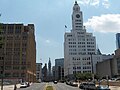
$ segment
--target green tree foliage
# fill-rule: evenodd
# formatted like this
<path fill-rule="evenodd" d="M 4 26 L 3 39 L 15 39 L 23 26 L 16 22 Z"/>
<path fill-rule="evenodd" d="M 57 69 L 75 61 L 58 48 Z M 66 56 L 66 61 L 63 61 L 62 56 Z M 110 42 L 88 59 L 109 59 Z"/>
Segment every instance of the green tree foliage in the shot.
<path fill-rule="evenodd" d="M 92 74 L 90 73 L 77 73 L 76 76 L 77 79 L 80 80 L 85 80 L 92 79 Z"/>

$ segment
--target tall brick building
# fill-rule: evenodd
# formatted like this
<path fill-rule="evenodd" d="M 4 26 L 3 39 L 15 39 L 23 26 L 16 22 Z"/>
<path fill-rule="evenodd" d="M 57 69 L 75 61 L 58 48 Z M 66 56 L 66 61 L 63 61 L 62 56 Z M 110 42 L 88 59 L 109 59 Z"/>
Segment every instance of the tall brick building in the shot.
<path fill-rule="evenodd" d="M 0 24 L 0 34 L 1 40 L 0 40 L 3 45 L 0 46 L 0 72 L 1 76 L 2 74 L 4 75 L 4 79 L 9 80 L 19 80 L 35 82 L 36 78 L 36 46 L 35 37 L 34 32 L 35 34 L 34 25 L 35 24 L 22 25 L 24 24 L 2 24 L 4 23 Z"/>

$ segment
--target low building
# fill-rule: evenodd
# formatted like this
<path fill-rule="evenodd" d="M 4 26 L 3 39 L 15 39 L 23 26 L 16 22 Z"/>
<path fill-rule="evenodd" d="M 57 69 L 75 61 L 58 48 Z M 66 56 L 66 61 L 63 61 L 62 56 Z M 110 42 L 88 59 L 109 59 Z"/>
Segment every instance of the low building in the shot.
<path fill-rule="evenodd" d="M 41 82 L 42 78 L 42 63 L 36 63 L 36 78 L 37 82 Z"/>
<path fill-rule="evenodd" d="M 97 75 L 101 77 L 101 78 L 106 76 L 107 75 L 111 78 L 115 76 L 119 76 L 120 74 L 120 49 L 116 49 L 118 50 L 115 50 L 115 55 L 111 55 L 110 57 L 110 55 L 106 57 L 104 55 L 104 60 L 101 62 L 97 63 L 96 67 L 97 73 Z"/>
<path fill-rule="evenodd" d="M 64 79 L 64 58 L 59 58 L 61 59 L 55 59 L 55 80 L 60 80 Z"/>

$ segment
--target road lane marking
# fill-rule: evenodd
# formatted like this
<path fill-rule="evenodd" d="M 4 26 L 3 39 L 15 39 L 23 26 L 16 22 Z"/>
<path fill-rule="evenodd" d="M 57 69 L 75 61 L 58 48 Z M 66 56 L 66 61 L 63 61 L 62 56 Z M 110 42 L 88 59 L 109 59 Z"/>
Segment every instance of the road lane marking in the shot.
<path fill-rule="evenodd" d="M 57 90 L 56 89 L 53 85 L 53 90 Z"/>
<path fill-rule="evenodd" d="M 56 89 L 53 83 L 52 84 L 53 90 L 57 90 Z"/>
<path fill-rule="evenodd" d="M 48 83 L 46 83 L 43 90 L 46 90 L 47 84 Z"/>

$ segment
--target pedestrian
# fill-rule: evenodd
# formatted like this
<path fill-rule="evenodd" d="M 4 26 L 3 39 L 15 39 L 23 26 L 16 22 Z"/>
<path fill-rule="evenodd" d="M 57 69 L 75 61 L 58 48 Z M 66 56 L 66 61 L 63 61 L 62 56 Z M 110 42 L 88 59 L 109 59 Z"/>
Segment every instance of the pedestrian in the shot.
<path fill-rule="evenodd" d="M 18 89 L 17 88 L 16 83 L 14 86 L 14 90 Z"/>

